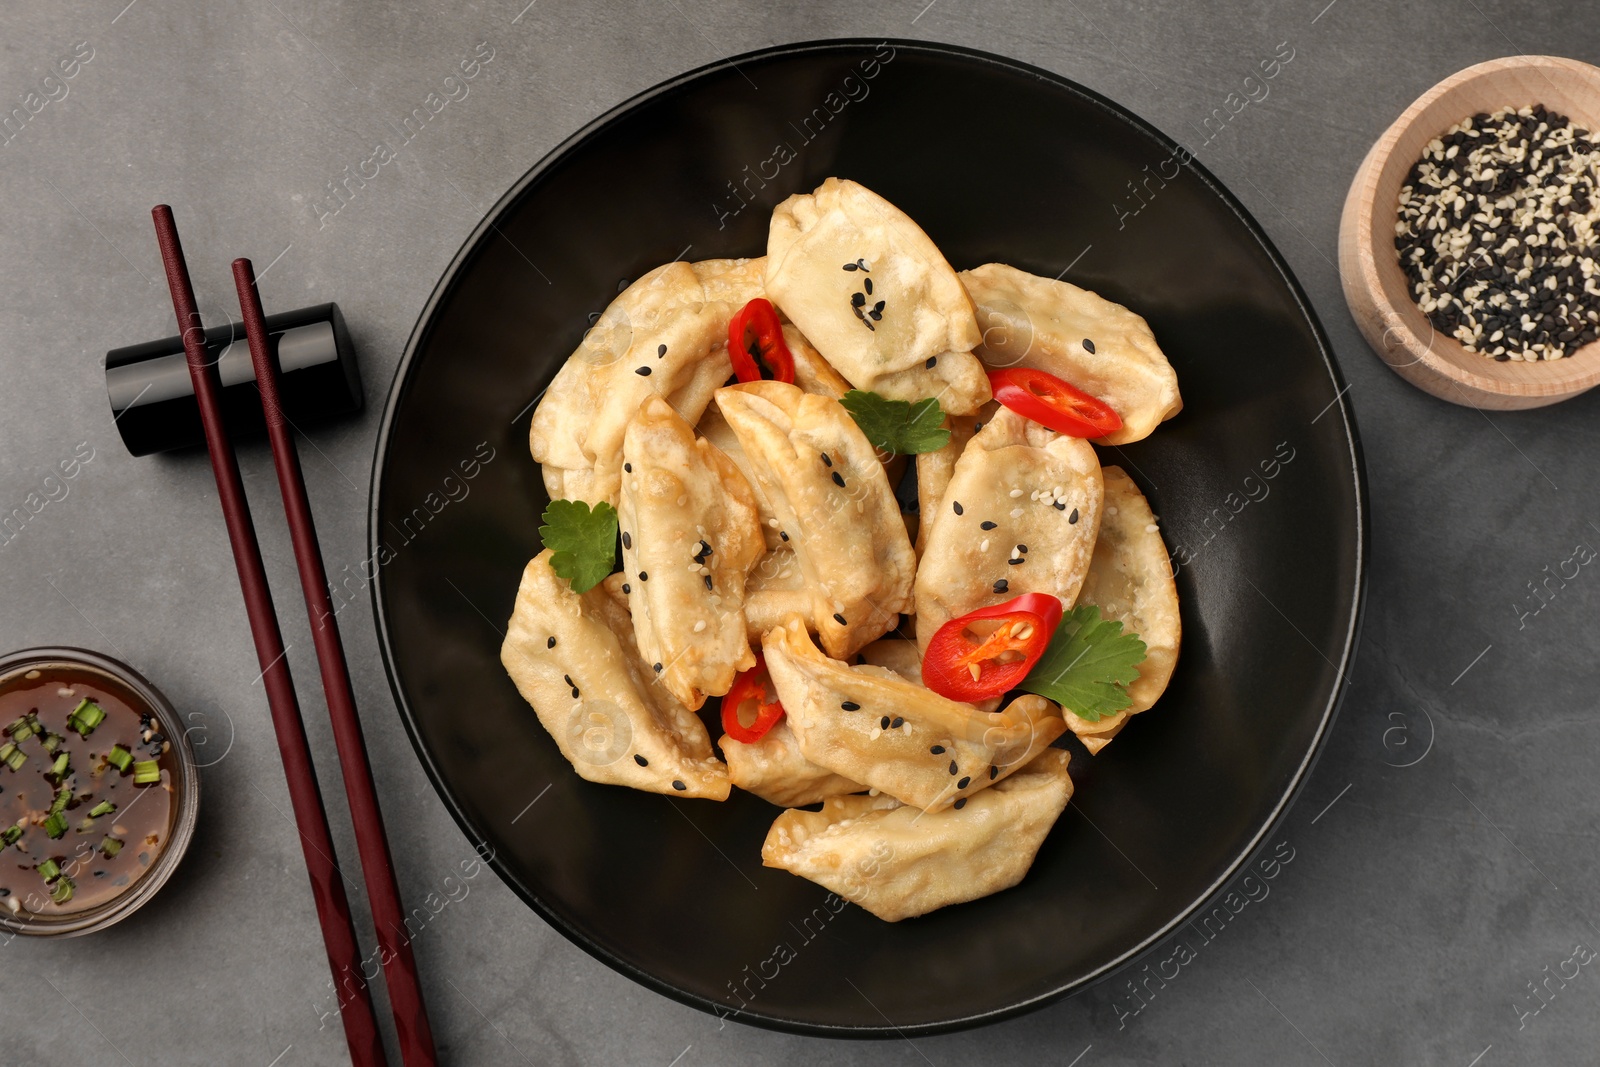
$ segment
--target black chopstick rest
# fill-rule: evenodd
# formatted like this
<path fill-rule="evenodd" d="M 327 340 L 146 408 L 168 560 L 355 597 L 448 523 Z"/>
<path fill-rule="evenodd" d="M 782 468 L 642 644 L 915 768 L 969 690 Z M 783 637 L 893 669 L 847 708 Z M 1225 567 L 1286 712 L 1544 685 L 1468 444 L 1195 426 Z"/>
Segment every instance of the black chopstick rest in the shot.
<path fill-rule="evenodd" d="M 116 425 L 128 450 L 135 456 L 204 445 L 204 436 L 180 336 L 107 351 L 105 369 L 109 401 Z M 286 418 L 297 427 L 355 414 L 363 408 L 362 388 L 353 345 L 338 304 L 330 303 L 269 316 L 264 320 L 281 363 L 281 392 Z M 221 397 L 224 417 L 235 439 L 264 436 L 265 428 L 243 324 L 237 323 L 205 330 L 206 348 L 217 364 L 223 387 Z"/>

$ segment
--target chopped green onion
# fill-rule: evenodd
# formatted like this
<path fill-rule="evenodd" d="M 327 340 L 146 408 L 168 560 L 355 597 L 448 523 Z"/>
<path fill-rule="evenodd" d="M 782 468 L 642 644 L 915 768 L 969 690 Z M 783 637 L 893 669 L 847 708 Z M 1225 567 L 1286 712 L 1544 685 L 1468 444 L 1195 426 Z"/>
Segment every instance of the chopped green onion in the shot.
<path fill-rule="evenodd" d="M 93 808 L 88 814 L 92 817 L 98 817 L 112 813 L 117 809 L 117 805 L 108 801 L 102 801 Z"/>
<path fill-rule="evenodd" d="M 123 842 L 119 839 L 111 836 L 106 836 L 102 842 L 100 849 L 103 854 L 108 858 L 113 858 L 119 853 L 123 846 Z"/>
<path fill-rule="evenodd" d="M 46 859 L 37 866 L 37 871 L 47 883 L 52 882 L 60 876 L 60 867 L 54 859 Z"/>
<path fill-rule="evenodd" d="M 0 747 L 0 762 L 4 762 L 12 771 L 19 771 L 27 761 L 27 755 L 14 743 L 8 742 Z"/>
<path fill-rule="evenodd" d="M 19 742 L 39 732 L 39 726 L 37 718 L 31 714 L 20 717 L 8 730 L 14 742 Z"/>
<path fill-rule="evenodd" d="M 68 723 L 69 727 L 79 732 L 82 737 L 88 737 L 105 718 L 107 714 L 98 705 L 86 698 L 78 705 L 70 715 Z"/>
<path fill-rule="evenodd" d="M 65 904 L 71 900 L 76 886 L 69 877 L 62 876 L 56 883 L 51 893 L 51 898 L 56 904 L 61 905 Z"/>
<path fill-rule="evenodd" d="M 87 834 L 92 832 L 95 826 L 96 820 L 91 817 L 84 817 L 77 825 L 76 829 L 79 834 Z"/>
<path fill-rule="evenodd" d="M 58 778 L 64 777 L 69 765 L 69 753 L 62 752 L 56 758 L 54 762 L 50 773 Z"/>
<path fill-rule="evenodd" d="M 14 844 L 21 838 L 23 831 L 22 827 L 13 825 L 0 832 L 0 850 Z"/>
<path fill-rule="evenodd" d="M 121 772 L 126 773 L 133 762 L 132 754 L 120 745 L 115 745 L 105 756 L 106 761 L 117 768 Z"/>
<path fill-rule="evenodd" d="M 42 742 L 47 752 L 54 754 L 65 739 L 51 731 L 45 735 Z"/>
<path fill-rule="evenodd" d="M 134 785 L 141 785 L 158 783 L 161 779 L 160 769 L 158 761 L 151 760 L 149 761 L 138 761 L 134 763 Z"/>
<path fill-rule="evenodd" d="M 52 815 L 62 813 L 72 800 L 73 793 L 70 787 L 63 785 L 57 791 L 49 811 Z"/>
<path fill-rule="evenodd" d="M 44 821 L 42 827 L 51 839 L 60 839 L 65 833 L 68 826 L 64 813 L 57 812 L 49 815 Z"/>

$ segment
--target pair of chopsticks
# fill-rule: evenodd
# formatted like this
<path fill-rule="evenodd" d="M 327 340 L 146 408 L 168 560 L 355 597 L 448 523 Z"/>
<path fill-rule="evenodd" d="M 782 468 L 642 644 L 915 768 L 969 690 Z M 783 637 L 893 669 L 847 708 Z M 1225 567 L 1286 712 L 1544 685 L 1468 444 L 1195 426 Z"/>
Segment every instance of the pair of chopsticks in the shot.
<path fill-rule="evenodd" d="M 289 667 L 233 446 L 221 413 L 219 374 L 206 349 L 204 331 L 170 207 L 160 204 L 151 211 L 250 623 L 314 896 L 352 1062 L 360 1067 L 387 1063 L 351 917 Z M 274 462 L 303 589 L 374 922 L 405 1067 L 431 1067 L 438 1061 L 405 925 L 404 914 L 302 474 L 295 445 L 281 408 L 278 357 L 269 339 L 251 262 L 241 257 L 231 265 Z"/>

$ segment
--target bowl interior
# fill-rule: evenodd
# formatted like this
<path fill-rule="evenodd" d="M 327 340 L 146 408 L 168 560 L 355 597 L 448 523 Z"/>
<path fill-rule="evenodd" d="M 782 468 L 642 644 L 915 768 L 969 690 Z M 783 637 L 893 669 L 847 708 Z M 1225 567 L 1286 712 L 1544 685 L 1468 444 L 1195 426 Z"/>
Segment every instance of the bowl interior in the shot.
<path fill-rule="evenodd" d="M 1372 258 L 1381 287 L 1381 298 L 1410 332 L 1409 344 L 1454 369 L 1454 376 L 1480 389 L 1522 391 L 1545 396 L 1565 395 L 1600 383 L 1600 341 L 1586 345 L 1560 360 L 1535 362 L 1499 361 L 1467 350 L 1453 338 L 1438 333 L 1415 302 L 1393 246 L 1400 188 L 1427 144 L 1457 122 L 1477 113 L 1542 104 L 1592 132 L 1600 129 L 1600 68 L 1555 57 L 1527 56 L 1495 60 L 1466 69 L 1436 86 L 1411 106 L 1384 137 L 1385 156 L 1377 171 L 1367 223 Z"/>
<path fill-rule="evenodd" d="M 425 767 L 468 834 L 493 848 L 495 868 L 539 913 L 596 956 L 664 993 L 743 1021 L 813 1033 L 898 1034 L 984 1022 L 1081 986 L 1170 931 L 1256 848 L 1302 778 L 1330 719 L 1355 633 L 1364 527 L 1359 456 L 1324 340 L 1282 263 L 1241 207 L 1172 144 L 1106 101 L 1046 72 L 954 48 L 905 43 L 834 42 L 772 49 L 688 74 L 622 106 L 544 160 L 492 212 L 439 285 L 396 375 L 374 468 L 370 573 L 381 644 L 398 703 Z M 630 279 L 667 260 L 762 254 L 771 206 L 831 175 L 853 177 L 907 210 L 959 269 L 997 260 L 1089 287 L 1146 315 L 1181 379 L 1186 409 L 1145 442 L 1103 451 L 1147 491 L 1178 559 L 1185 646 L 1169 692 L 1099 757 L 1073 761 L 1079 791 L 1018 888 L 893 925 L 852 906 L 833 912 L 821 887 L 760 864 L 761 841 L 778 810 L 745 793 L 719 805 L 585 783 L 567 765 L 502 670 L 497 654 L 523 565 L 536 551 L 545 491 L 526 447 L 530 408 L 597 314 Z"/>

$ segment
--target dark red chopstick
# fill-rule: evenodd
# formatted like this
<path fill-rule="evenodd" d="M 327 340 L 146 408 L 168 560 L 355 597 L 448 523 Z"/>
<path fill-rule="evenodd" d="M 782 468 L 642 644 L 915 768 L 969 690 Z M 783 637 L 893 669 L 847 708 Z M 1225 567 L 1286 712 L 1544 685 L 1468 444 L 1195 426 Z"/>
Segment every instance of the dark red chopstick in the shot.
<path fill-rule="evenodd" d="M 334 848 L 310 756 L 310 752 L 235 454 L 221 415 L 219 374 L 206 352 L 203 327 L 170 208 L 159 204 L 152 213 L 168 282 L 254 640 L 326 948 L 352 1061 L 358 1067 L 387 1064 L 376 1022 L 370 993 L 362 976 L 360 951 L 353 927 L 350 907 L 333 858 Z"/>
<path fill-rule="evenodd" d="M 437 1057 L 405 921 L 405 916 L 341 640 L 296 447 L 281 408 L 278 356 L 268 336 L 251 261 L 240 257 L 232 266 L 268 435 L 304 594 L 373 916 L 403 1060 L 406 1067 L 434 1067 Z"/>

